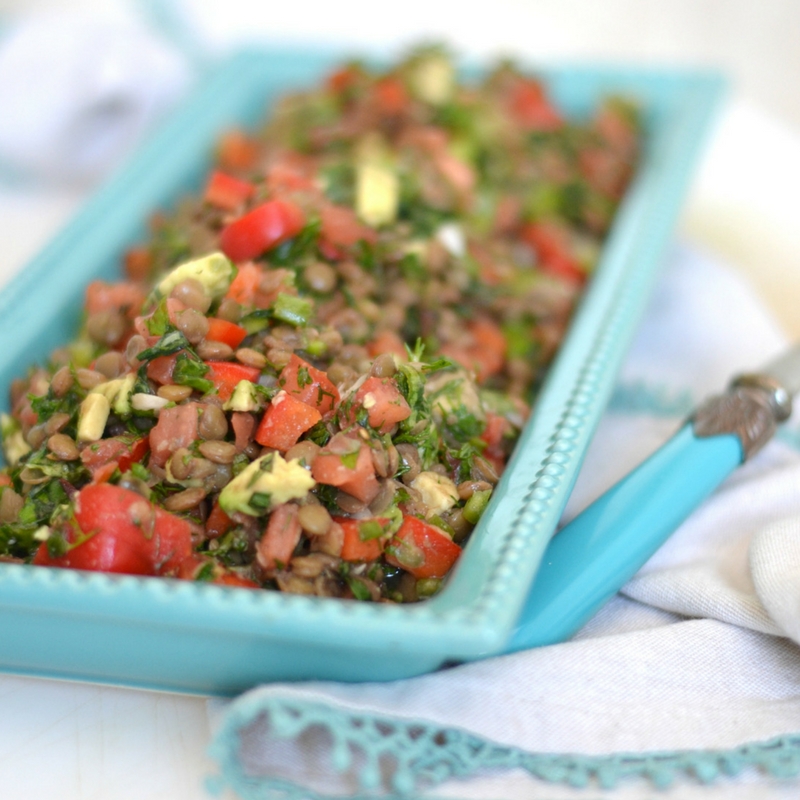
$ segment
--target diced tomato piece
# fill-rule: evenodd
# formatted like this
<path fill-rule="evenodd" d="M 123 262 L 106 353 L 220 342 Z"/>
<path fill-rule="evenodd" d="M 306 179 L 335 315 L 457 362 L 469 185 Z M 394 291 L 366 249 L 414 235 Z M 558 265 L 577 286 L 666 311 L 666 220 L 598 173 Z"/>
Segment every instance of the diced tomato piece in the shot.
<path fill-rule="evenodd" d="M 329 90 L 336 94 L 340 94 L 351 88 L 359 80 L 359 71 L 355 68 L 351 66 L 347 66 L 333 72 L 328 77 L 326 81 L 326 85 Z"/>
<path fill-rule="evenodd" d="M 280 199 L 275 199 L 263 203 L 232 222 L 223 229 L 220 235 L 220 247 L 225 254 L 235 262 L 247 261 L 255 258 L 267 251 L 298 234 L 305 224 L 305 217 L 302 210 L 296 204 Z"/>
<path fill-rule="evenodd" d="M 230 346 L 231 348 L 236 349 L 247 336 L 247 331 L 242 327 L 224 319 L 208 317 L 209 328 L 205 338 L 212 341 L 222 342 Z"/>
<path fill-rule="evenodd" d="M 328 204 L 321 209 L 320 214 L 321 225 L 320 234 L 326 242 L 337 248 L 349 247 L 360 241 L 374 242 L 377 238 L 376 232 L 371 228 L 363 224 L 352 209 L 343 206 Z"/>
<path fill-rule="evenodd" d="M 435 162 L 440 173 L 462 197 L 469 196 L 474 188 L 476 180 L 476 173 L 469 164 L 446 150 L 436 155 Z"/>
<path fill-rule="evenodd" d="M 506 337 L 499 325 L 494 321 L 488 317 L 479 316 L 468 322 L 468 329 L 476 345 L 498 354 L 504 358 L 508 348 L 508 345 Z"/>
<path fill-rule="evenodd" d="M 181 447 L 189 447 L 198 437 L 198 417 L 201 406 L 197 402 L 188 404 L 162 408 L 159 415 L 157 424 L 150 430 L 149 437 L 151 452 L 151 462 L 158 466 L 164 466 L 171 455 Z"/>
<path fill-rule="evenodd" d="M 396 356 L 403 362 L 408 361 L 408 354 L 405 348 L 403 341 L 399 335 L 390 330 L 384 330 L 378 332 L 372 340 L 366 344 L 366 348 L 369 355 L 374 358 L 384 353 L 391 353 Z"/>
<path fill-rule="evenodd" d="M 212 584 L 245 588 L 262 588 L 257 582 L 239 575 L 210 558 L 194 554 L 182 561 L 175 577 L 183 580 L 207 582 Z M 206 578 L 206 570 L 210 570 L 210 576 Z"/>
<path fill-rule="evenodd" d="M 322 418 L 320 411 L 282 390 L 274 397 L 266 411 L 255 434 L 255 440 L 264 447 L 271 447 L 283 452 L 289 449 L 297 442 L 301 435 L 318 423 Z"/>
<path fill-rule="evenodd" d="M 254 367 L 232 362 L 205 362 L 209 370 L 205 377 L 213 382 L 220 400 L 227 401 L 240 381 L 245 380 L 256 383 L 260 375 L 260 370 Z"/>
<path fill-rule="evenodd" d="M 304 164 L 301 157 L 292 159 L 287 156 L 284 160 L 272 163 L 265 177 L 267 187 L 269 195 L 282 197 L 296 193 L 317 195 L 321 191 L 309 172 L 308 164 Z"/>
<path fill-rule="evenodd" d="M 498 414 L 491 412 L 487 412 L 486 419 L 486 426 L 480 437 L 486 443 L 487 447 L 485 452 L 492 451 L 498 455 L 502 454 L 500 447 L 504 438 L 511 428 L 511 423 L 504 417 Z"/>
<path fill-rule="evenodd" d="M 342 434 L 336 434 L 315 457 L 311 465 L 311 472 L 314 479 L 320 483 L 335 486 L 365 503 L 371 502 L 380 490 L 380 485 L 375 475 L 373 463 L 369 447 L 355 438 Z"/>
<path fill-rule="evenodd" d="M 218 170 L 211 173 L 204 192 L 204 201 L 222 210 L 235 211 L 241 207 L 243 203 L 251 197 L 255 191 L 255 186 L 249 182 L 238 179 Z"/>
<path fill-rule="evenodd" d="M 566 230 L 558 223 L 549 220 L 526 224 L 520 232 L 521 239 L 533 248 L 538 258 L 541 269 L 546 272 L 574 283 L 583 284 L 586 280 L 586 274 L 575 257 L 571 254 Z"/>
<path fill-rule="evenodd" d="M 299 508 L 295 503 L 285 503 L 272 510 L 266 530 L 256 547 L 257 562 L 266 569 L 284 568 L 288 565 L 301 536 L 302 531 L 298 516 Z"/>
<path fill-rule="evenodd" d="M 0 474 L 0 487 L 7 487 L 13 485 L 13 480 L 9 475 L 5 474 Z"/>
<path fill-rule="evenodd" d="M 370 376 L 364 382 L 354 395 L 346 413 L 346 421 L 350 424 L 355 424 L 359 411 L 363 409 L 366 413 L 369 426 L 383 434 L 389 433 L 396 424 L 408 418 L 411 414 L 411 409 L 393 379 Z"/>
<path fill-rule="evenodd" d="M 236 171 L 248 170 L 254 166 L 258 157 L 258 145 L 240 130 L 231 130 L 222 135 L 218 145 L 217 156 L 219 164 L 225 169 Z"/>
<path fill-rule="evenodd" d="M 86 289 L 85 309 L 90 314 L 112 310 L 127 314 L 131 319 L 139 313 L 146 298 L 145 292 L 136 284 L 128 282 L 110 283 L 97 280 L 91 282 Z"/>
<path fill-rule="evenodd" d="M 299 358 L 296 354 L 292 354 L 289 362 L 286 367 L 282 370 L 277 384 L 289 394 L 318 409 L 322 415 L 329 413 L 339 401 L 340 397 L 338 390 L 329 378 L 326 373 L 316 368 Z"/>
<path fill-rule="evenodd" d="M 242 452 L 252 441 L 253 433 L 256 427 L 256 420 L 253 414 L 245 412 L 234 412 L 231 416 L 231 427 L 233 428 L 235 439 L 235 445 L 238 452 Z"/>
<path fill-rule="evenodd" d="M 510 103 L 511 111 L 517 121 L 526 128 L 545 131 L 558 129 L 563 123 L 562 117 L 547 98 L 543 87 L 538 81 L 527 79 L 521 79 L 514 87 L 511 93 Z"/>
<path fill-rule="evenodd" d="M 499 198 L 495 208 L 493 226 L 495 232 L 500 234 L 509 233 L 516 229 L 522 215 L 523 209 L 523 204 L 521 198 L 511 195 L 503 195 Z"/>
<path fill-rule="evenodd" d="M 147 377 L 151 380 L 162 385 L 173 384 L 173 374 L 179 353 L 175 353 L 170 355 L 156 357 L 148 362 L 146 370 Z"/>
<path fill-rule="evenodd" d="M 505 363 L 508 347 L 507 341 L 502 331 L 496 323 L 490 319 L 484 317 L 469 321 L 467 328 L 470 334 L 469 340 L 465 344 L 446 343 L 441 348 L 441 352 L 466 368 L 474 371 L 477 381 L 481 383 L 501 371 Z"/>
<path fill-rule="evenodd" d="M 400 528 L 386 547 L 386 559 L 389 563 L 402 568 L 418 578 L 441 578 L 451 569 L 461 552 L 461 548 L 439 529 L 415 517 L 406 516 Z"/>
<path fill-rule="evenodd" d="M 233 572 L 225 570 L 211 579 L 211 584 L 236 587 L 242 588 L 257 589 L 261 588 L 260 584 L 252 580 L 239 575 Z"/>
<path fill-rule="evenodd" d="M 112 477 L 118 468 L 118 462 L 112 461 L 98 468 L 92 473 L 92 483 L 104 483 L 110 481 Z"/>
<path fill-rule="evenodd" d="M 232 282 L 227 292 L 226 297 L 246 306 L 254 304 L 257 291 L 264 272 L 258 265 L 251 263 L 245 263 L 238 265 L 237 273 Z"/>
<path fill-rule="evenodd" d="M 191 533 L 191 527 L 187 521 L 158 507 L 155 507 L 156 519 L 154 533 L 154 561 L 157 575 L 174 575 L 178 570 L 182 561 L 193 553 Z"/>
<path fill-rule="evenodd" d="M 389 76 L 376 81 L 373 90 L 373 98 L 376 105 L 383 113 L 391 115 L 402 113 L 408 107 L 410 99 L 407 91 L 401 80 L 395 77 Z"/>
<path fill-rule="evenodd" d="M 205 529 L 208 536 L 214 538 L 224 535 L 233 526 L 233 521 L 221 507 L 218 501 L 215 501 L 214 505 L 205 522 Z"/>
<path fill-rule="evenodd" d="M 353 562 L 364 562 L 373 561 L 379 558 L 383 551 L 383 539 L 378 538 L 361 539 L 361 525 L 365 522 L 377 522 L 382 525 L 387 521 L 385 519 L 365 520 L 358 520 L 339 517 L 333 518 L 342 528 L 344 535 L 340 556 L 343 560 Z"/>
<path fill-rule="evenodd" d="M 83 448 L 80 455 L 82 462 L 92 474 L 94 480 L 99 482 L 98 471 L 111 463 L 123 472 L 127 471 L 133 463 L 140 463 L 149 450 L 149 441 L 147 437 L 134 438 L 130 436 L 120 436 L 101 440 Z"/>
<path fill-rule="evenodd" d="M 149 249 L 145 247 L 135 247 L 128 250 L 124 256 L 124 265 L 125 273 L 130 280 L 135 281 L 144 281 L 148 279 L 153 265 L 153 256 Z"/>
<path fill-rule="evenodd" d="M 49 555 L 46 542 L 39 547 L 32 562 L 38 565 L 141 575 L 170 574 L 178 571 L 180 563 L 192 555 L 191 528 L 188 522 L 152 505 L 147 499 L 132 491 L 105 483 L 88 485 L 76 495 L 74 519 L 67 531 L 68 542 L 72 545 L 65 555 L 54 558 Z"/>

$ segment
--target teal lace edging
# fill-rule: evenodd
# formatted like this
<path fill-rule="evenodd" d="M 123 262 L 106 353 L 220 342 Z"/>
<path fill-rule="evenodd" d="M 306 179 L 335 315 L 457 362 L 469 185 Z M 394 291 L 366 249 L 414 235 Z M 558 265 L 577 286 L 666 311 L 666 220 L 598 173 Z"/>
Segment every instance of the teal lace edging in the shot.
<path fill-rule="evenodd" d="M 345 795 L 350 800 L 358 798 L 404 798 L 452 779 L 465 779 L 484 771 L 520 769 L 545 782 L 609 790 L 625 779 L 638 778 L 649 780 L 655 788 L 666 788 L 681 775 L 708 784 L 721 777 L 733 777 L 752 766 L 775 778 L 792 778 L 800 774 L 800 733 L 786 735 L 767 741 L 750 743 L 728 750 L 692 750 L 665 752 L 621 753 L 605 756 L 532 753 L 491 742 L 466 731 L 425 722 L 359 712 L 324 703 L 289 697 L 248 698 L 234 703 L 211 746 L 210 755 L 220 766 L 220 774 L 207 780 L 210 792 L 218 794 L 228 787 L 244 800 L 342 800 L 343 795 L 322 794 L 291 780 L 275 776 L 247 774 L 240 760 L 241 733 L 254 724 L 268 725 L 268 737 L 274 741 L 294 739 L 314 728 L 324 731 L 330 742 L 328 753 L 330 770 L 341 774 L 358 764 L 359 793 Z M 383 784 L 388 763 L 389 785 Z"/>

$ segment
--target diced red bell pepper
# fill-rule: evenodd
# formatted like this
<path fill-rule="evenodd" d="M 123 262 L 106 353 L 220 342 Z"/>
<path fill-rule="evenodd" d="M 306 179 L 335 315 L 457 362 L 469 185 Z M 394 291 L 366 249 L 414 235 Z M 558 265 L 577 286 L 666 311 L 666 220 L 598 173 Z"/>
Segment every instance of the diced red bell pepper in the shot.
<path fill-rule="evenodd" d="M 253 259 L 298 234 L 305 224 L 304 212 L 296 204 L 280 199 L 275 199 L 263 203 L 232 222 L 223 229 L 220 235 L 220 249 L 236 263 Z"/>
<path fill-rule="evenodd" d="M 282 390 L 273 398 L 260 423 L 255 435 L 256 442 L 266 447 L 271 447 L 283 452 L 289 449 L 297 442 L 301 435 L 318 423 L 322 418 L 318 409 L 313 407 Z"/>
<path fill-rule="evenodd" d="M 214 505 L 205 522 L 205 527 L 206 533 L 209 537 L 216 538 L 223 535 L 233 526 L 233 522 L 226 512 L 221 507 L 218 501 L 215 501 Z"/>
<path fill-rule="evenodd" d="M 441 530 L 415 517 L 406 516 L 400 528 L 387 545 L 385 551 L 387 561 L 409 572 L 417 578 L 440 578 L 447 574 L 461 553 L 461 548 L 456 544 Z"/>
<path fill-rule="evenodd" d="M 346 414 L 346 421 L 350 424 L 355 424 L 359 410 L 363 409 L 366 413 L 369 426 L 383 434 L 389 433 L 396 424 L 408 418 L 411 414 L 411 409 L 393 379 L 370 376 L 364 382 L 353 397 Z"/>
<path fill-rule="evenodd" d="M 285 503 L 272 510 L 266 530 L 261 539 L 257 544 L 256 553 L 258 563 L 266 569 L 284 568 L 288 565 L 301 536 L 302 531 L 298 516 L 299 508 L 295 503 Z"/>
<path fill-rule="evenodd" d="M 228 345 L 235 350 L 247 336 L 247 331 L 242 327 L 227 320 L 213 317 L 209 317 L 208 322 L 209 328 L 205 338 L 212 341 L 221 342 Z"/>
<path fill-rule="evenodd" d="M 241 207 L 243 203 L 251 197 L 255 191 L 255 186 L 249 182 L 238 179 L 218 170 L 211 172 L 204 194 L 204 201 L 218 208 L 229 211 L 235 211 Z"/>
<path fill-rule="evenodd" d="M 311 465 L 312 476 L 317 482 L 337 487 L 365 503 L 371 502 L 380 490 L 380 485 L 375 475 L 373 462 L 369 447 L 355 438 L 342 434 L 336 434 L 315 457 Z"/>
<path fill-rule="evenodd" d="M 88 485 L 75 496 L 75 514 L 66 533 L 70 548 L 65 555 L 54 557 L 50 556 L 46 542 L 41 544 L 32 562 L 36 565 L 142 575 L 167 575 L 177 573 L 180 563 L 192 555 L 191 528 L 188 522 L 157 507 L 135 492 L 105 483 Z"/>
<path fill-rule="evenodd" d="M 293 353 L 288 364 L 281 372 L 278 382 L 279 386 L 289 394 L 318 409 L 322 415 L 329 413 L 339 401 L 340 396 L 336 387 L 324 372 L 307 363 Z"/>
<path fill-rule="evenodd" d="M 205 377 L 213 382 L 220 400 L 227 401 L 240 381 L 245 380 L 256 383 L 260 375 L 260 369 L 233 362 L 205 362 L 209 370 Z"/>

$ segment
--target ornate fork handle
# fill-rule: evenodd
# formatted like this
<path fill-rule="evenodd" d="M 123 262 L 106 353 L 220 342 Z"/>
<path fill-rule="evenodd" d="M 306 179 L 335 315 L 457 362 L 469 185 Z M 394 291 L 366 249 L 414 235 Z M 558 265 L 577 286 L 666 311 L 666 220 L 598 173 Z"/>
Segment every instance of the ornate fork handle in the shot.
<path fill-rule="evenodd" d="M 708 437 L 724 434 L 734 434 L 740 439 L 745 460 L 749 458 L 764 446 L 773 436 L 778 424 L 790 416 L 792 408 L 792 397 L 778 382 L 769 376 L 758 374 L 746 374 L 735 378 L 727 392 L 711 398 L 698 407 L 690 419 L 695 435 L 699 437 Z"/>

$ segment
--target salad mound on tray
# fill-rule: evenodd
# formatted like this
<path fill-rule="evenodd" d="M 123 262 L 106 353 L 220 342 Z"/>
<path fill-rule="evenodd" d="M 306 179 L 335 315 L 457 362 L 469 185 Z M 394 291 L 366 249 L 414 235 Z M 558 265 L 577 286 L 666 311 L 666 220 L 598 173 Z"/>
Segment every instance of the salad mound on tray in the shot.
<path fill-rule="evenodd" d="M 549 100 L 541 82 L 502 62 L 477 84 L 458 84 L 450 57 L 437 48 L 420 49 L 388 72 L 375 73 L 358 63 L 346 64 L 317 88 L 284 98 L 258 134 L 230 131 L 223 136 L 202 193 L 185 201 L 172 215 L 153 218 L 151 241 L 126 253 L 124 280 L 89 284 L 78 338 L 11 386 L 11 413 L 1 420 L 6 466 L 0 474 L 0 557 L 38 565 L 168 577 L 316 595 L 389 602 L 412 602 L 436 593 L 487 504 L 529 411 L 530 396 L 557 347 L 635 165 L 640 136 L 635 108 L 611 97 L 586 121 L 567 120 Z"/>

